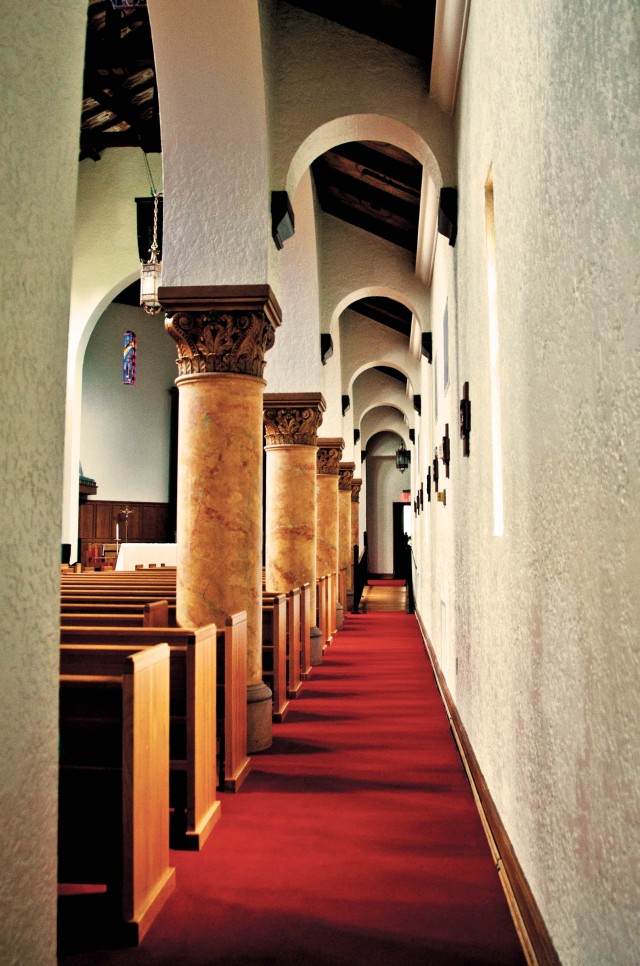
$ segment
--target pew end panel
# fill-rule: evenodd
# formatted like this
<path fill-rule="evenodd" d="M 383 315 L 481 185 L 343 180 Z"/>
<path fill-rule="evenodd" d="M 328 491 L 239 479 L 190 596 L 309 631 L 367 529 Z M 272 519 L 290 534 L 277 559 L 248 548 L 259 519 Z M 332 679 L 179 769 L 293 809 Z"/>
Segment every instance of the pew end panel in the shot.
<path fill-rule="evenodd" d="M 247 645 L 247 613 L 243 611 L 226 617 L 224 632 L 218 633 L 218 653 L 221 664 L 218 680 L 223 705 L 219 713 L 222 739 L 220 777 L 219 786 L 229 792 L 237 792 L 251 771 L 251 759 L 247 754 L 247 668 L 246 651 Z"/>
<path fill-rule="evenodd" d="M 105 883 L 108 893 L 116 897 L 122 919 L 123 938 L 129 943 L 139 944 L 175 886 L 175 870 L 169 866 L 169 649 L 167 645 L 126 655 L 119 665 L 120 675 L 60 675 L 60 712 L 59 881 Z"/>
<path fill-rule="evenodd" d="M 273 721 L 279 723 L 283 721 L 289 709 L 289 701 L 287 697 L 286 662 L 286 598 L 284 594 L 277 594 L 263 599 L 262 608 L 263 676 L 267 682 L 271 684 L 273 695 Z"/>

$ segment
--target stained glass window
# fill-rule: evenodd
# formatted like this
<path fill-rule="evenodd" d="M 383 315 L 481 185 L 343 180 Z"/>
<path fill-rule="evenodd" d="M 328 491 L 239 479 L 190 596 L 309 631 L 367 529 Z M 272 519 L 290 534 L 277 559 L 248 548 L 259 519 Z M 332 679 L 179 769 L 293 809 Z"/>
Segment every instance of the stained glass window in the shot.
<path fill-rule="evenodd" d="M 136 334 L 132 331 L 127 331 L 124 333 L 123 346 L 123 384 L 128 385 L 136 385 Z"/>

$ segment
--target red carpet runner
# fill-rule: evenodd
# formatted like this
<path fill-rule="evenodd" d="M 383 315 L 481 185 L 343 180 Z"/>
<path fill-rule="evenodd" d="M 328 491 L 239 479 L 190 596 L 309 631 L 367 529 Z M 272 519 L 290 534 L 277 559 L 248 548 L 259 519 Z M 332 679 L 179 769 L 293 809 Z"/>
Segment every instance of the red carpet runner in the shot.
<path fill-rule="evenodd" d="M 133 949 L 87 950 L 60 956 L 60 966 L 79 963 L 196 966 L 207 964 L 302 964 L 458 966 L 465 964 L 520 964 L 524 961 L 469 787 L 456 751 L 414 616 L 374 613 L 350 616 L 283 724 L 274 726 L 274 749 L 253 759 L 253 772 L 238 795 L 222 795 L 222 818 L 201 854 L 171 853 L 177 869 L 177 889 L 142 944 Z"/>

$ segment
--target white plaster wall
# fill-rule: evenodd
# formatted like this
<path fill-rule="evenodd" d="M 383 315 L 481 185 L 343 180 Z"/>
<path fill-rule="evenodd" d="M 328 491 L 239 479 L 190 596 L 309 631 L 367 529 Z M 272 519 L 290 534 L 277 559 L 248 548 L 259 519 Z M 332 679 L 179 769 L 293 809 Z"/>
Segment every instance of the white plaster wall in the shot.
<path fill-rule="evenodd" d="M 456 482 L 456 570 L 460 666 L 457 703 L 493 796 L 565 966 L 589 963 L 635 964 L 640 946 L 638 911 L 639 714 L 640 536 L 640 389 L 638 145 L 640 7 L 632 0 L 603 5 L 595 0 L 543 0 L 535 5 L 496 0 L 471 4 L 459 110 L 460 216 L 457 257 L 460 371 L 470 382 L 472 406 L 471 460 Z M 505 508 L 505 537 L 492 538 L 490 411 L 485 260 L 484 185 L 491 162 L 494 168 Z"/>
<path fill-rule="evenodd" d="M 3 695 L 0 704 L 0 812 L 0 964 L 55 964 L 57 815 L 58 621 L 65 365 L 86 7 L 80 0 L 57 5 L 35 0 L 27 6 L 3 3 L 0 106 L 5 132 L 0 147 L 0 166 L 3 172 L 0 206 L 4 242 L 1 260 L 0 328 L 4 350 L 3 378 L 0 383 L 0 434 L 2 441 L 0 488 L 2 493 L 0 579 L 2 622 L 0 633 L 0 673 Z"/>
<path fill-rule="evenodd" d="M 415 275 L 413 255 L 394 244 L 323 212 L 319 220 L 318 231 L 321 262 L 320 314 L 323 331 L 329 331 L 345 308 L 353 301 L 367 294 L 386 294 L 393 298 L 398 292 L 398 300 L 413 310 L 423 326 L 428 318 L 428 289 Z M 375 291 L 384 287 L 386 291 Z"/>
<path fill-rule="evenodd" d="M 292 159 L 302 144 L 308 142 L 300 158 L 302 170 L 317 156 L 333 145 L 350 140 L 386 140 L 405 148 L 430 166 L 431 175 L 440 187 L 442 176 L 447 184 L 454 173 L 454 145 L 452 120 L 427 95 L 428 81 L 417 58 L 323 18 L 276 0 L 269 5 L 271 9 L 274 73 L 277 83 L 273 92 L 273 116 L 277 125 L 274 131 L 272 165 L 274 187 L 285 187 Z M 336 141 L 329 125 L 336 118 L 350 118 Z M 367 114 L 385 119 L 375 135 L 365 119 Z M 420 137 L 430 148 L 415 144 Z M 297 164 L 292 183 L 297 183 Z"/>
<path fill-rule="evenodd" d="M 360 422 L 361 434 L 360 445 L 364 450 L 372 436 L 385 430 L 392 431 L 404 440 L 405 446 L 410 447 L 408 432 L 409 428 L 402 413 L 394 407 L 382 405 L 369 410 Z"/>
<path fill-rule="evenodd" d="M 353 385 L 353 396 L 352 405 L 354 409 L 354 419 L 357 426 L 368 411 L 379 406 L 393 406 L 402 412 L 406 417 L 410 427 L 413 422 L 413 408 L 401 383 L 392 377 L 371 368 L 359 374 Z"/>
<path fill-rule="evenodd" d="M 62 524 L 62 542 L 76 546 L 78 531 L 78 467 L 80 460 L 80 444 L 82 404 L 82 373 L 84 352 L 94 326 L 115 295 L 139 275 L 135 197 L 149 196 L 150 189 L 142 151 L 134 148 L 119 148 L 104 151 L 99 161 L 84 160 L 78 167 L 78 175 L 67 369 L 64 478 Z M 159 154 L 147 156 L 157 190 L 162 188 L 162 160 Z"/>
<path fill-rule="evenodd" d="M 395 466 L 395 453 L 400 441 L 395 434 L 385 432 L 376 438 L 366 459 L 367 477 L 366 510 L 366 525 L 368 536 L 368 563 L 370 572 L 389 574 L 393 572 L 393 502 L 402 502 L 402 490 L 408 486 L 408 472 L 402 473 Z"/>
<path fill-rule="evenodd" d="M 282 323 L 276 333 L 275 344 L 266 356 L 265 378 L 268 392 L 318 392 L 323 380 L 320 349 L 319 289 L 315 226 L 314 195 L 311 174 L 307 171 L 292 200 L 295 222 L 295 233 L 277 254 L 281 282 L 280 303 L 282 311 Z"/>
<path fill-rule="evenodd" d="M 206 4 L 199 0 L 181 0 L 178 17 L 174 0 L 152 0 L 149 6 L 158 83 L 165 177 L 163 279 L 165 285 L 219 284 L 224 285 L 259 284 L 268 282 L 268 245 L 272 245 L 269 222 L 269 156 L 260 28 L 257 0 L 218 0 Z"/>
<path fill-rule="evenodd" d="M 398 369 L 417 387 L 420 372 L 418 361 L 409 354 L 409 341 L 406 337 L 384 325 L 368 318 L 353 309 L 347 309 L 340 315 L 340 333 L 343 393 L 352 392 L 352 383 L 363 367 L 374 365 L 383 365 Z"/>
<path fill-rule="evenodd" d="M 95 327 L 85 353 L 82 401 L 81 463 L 85 474 L 98 482 L 97 498 L 105 500 L 166 502 L 168 498 L 171 400 L 169 391 L 177 375 L 175 344 L 166 336 L 162 316 L 151 317 L 138 307 L 112 303 Z M 124 332 L 129 328 L 137 334 L 137 359 L 136 386 L 124 385 L 122 381 L 122 341 Z"/>

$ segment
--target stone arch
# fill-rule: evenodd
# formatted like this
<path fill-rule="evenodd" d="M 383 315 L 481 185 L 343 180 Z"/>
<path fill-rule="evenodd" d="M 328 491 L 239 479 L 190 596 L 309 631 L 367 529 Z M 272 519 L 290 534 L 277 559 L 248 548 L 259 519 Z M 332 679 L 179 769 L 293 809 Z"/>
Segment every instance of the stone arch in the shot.
<path fill-rule="evenodd" d="M 286 181 L 286 189 L 292 198 L 304 172 L 318 156 L 336 145 L 350 141 L 359 141 L 364 140 L 389 142 L 406 151 L 422 164 L 425 172 L 439 191 L 443 184 L 442 168 L 444 167 L 444 159 L 440 162 L 423 137 L 402 121 L 387 116 L 371 114 L 356 114 L 338 117 L 323 124 L 312 132 L 299 146 L 291 161 Z"/>

